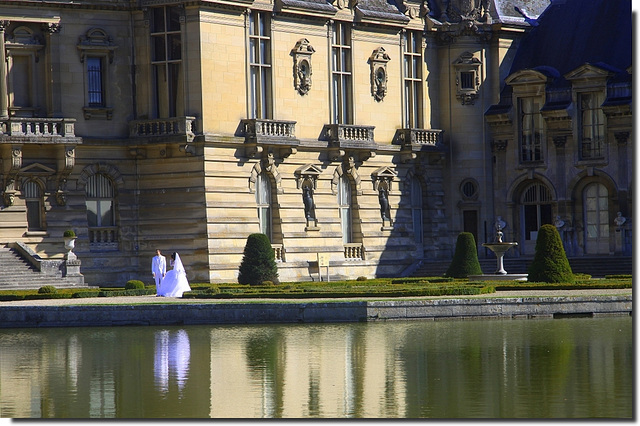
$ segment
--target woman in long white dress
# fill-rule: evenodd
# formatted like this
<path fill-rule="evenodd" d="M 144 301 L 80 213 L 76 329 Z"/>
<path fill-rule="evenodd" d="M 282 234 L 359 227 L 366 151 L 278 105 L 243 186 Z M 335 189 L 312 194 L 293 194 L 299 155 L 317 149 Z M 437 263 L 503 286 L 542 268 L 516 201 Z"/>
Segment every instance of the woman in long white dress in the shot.
<path fill-rule="evenodd" d="M 162 281 L 161 289 L 158 295 L 168 297 L 182 297 L 183 292 L 191 290 L 187 279 L 185 270 L 178 253 L 174 252 L 171 256 L 171 265 L 173 265 L 173 269 L 167 272 Z"/>

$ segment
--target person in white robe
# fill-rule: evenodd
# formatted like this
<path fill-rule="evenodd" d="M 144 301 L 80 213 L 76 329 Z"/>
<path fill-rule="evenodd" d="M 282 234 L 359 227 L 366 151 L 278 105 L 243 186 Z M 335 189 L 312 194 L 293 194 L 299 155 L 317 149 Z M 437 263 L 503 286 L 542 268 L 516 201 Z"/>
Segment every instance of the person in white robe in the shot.
<path fill-rule="evenodd" d="M 155 279 L 156 289 L 156 293 L 159 294 L 161 290 L 161 284 L 164 277 L 166 273 L 166 258 L 162 255 L 159 249 L 156 252 L 156 256 L 153 257 L 151 271 L 152 269 L 153 278 Z"/>
<path fill-rule="evenodd" d="M 180 258 L 178 253 L 174 252 L 171 256 L 171 264 L 174 268 L 167 272 L 162 282 L 161 290 L 157 295 L 168 297 L 181 297 L 185 291 L 191 291 L 186 275 L 186 272 Z"/>

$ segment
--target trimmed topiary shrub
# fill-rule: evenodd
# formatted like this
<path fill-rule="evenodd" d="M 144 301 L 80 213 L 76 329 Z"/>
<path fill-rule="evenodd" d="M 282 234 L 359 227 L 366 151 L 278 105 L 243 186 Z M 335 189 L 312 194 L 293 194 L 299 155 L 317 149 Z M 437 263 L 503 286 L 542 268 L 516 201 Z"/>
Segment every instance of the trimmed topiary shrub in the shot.
<path fill-rule="evenodd" d="M 445 274 L 446 277 L 465 278 L 471 275 L 482 275 L 482 270 L 478 260 L 476 243 L 472 233 L 467 232 L 463 232 L 458 235 L 456 245 L 454 256 L 450 265 Z"/>
<path fill-rule="evenodd" d="M 241 284 L 260 285 L 266 281 L 270 281 L 274 284 L 279 284 L 278 271 L 273 250 L 269 239 L 265 234 L 259 233 L 255 233 L 248 236 L 244 251 L 243 258 L 239 268 L 238 282 Z"/>
<path fill-rule="evenodd" d="M 57 291 L 56 287 L 55 287 L 51 285 L 46 285 L 41 287 L 40 287 L 38 291 L 38 294 L 55 294 Z"/>
<path fill-rule="evenodd" d="M 540 226 L 536 243 L 534 258 L 528 270 L 528 281 L 533 282 L 562 283 L 575 283 L 575 278 L 565 253 L 560 236 L 555 226 L 548 224 Z"/>
<path fill-rule="evenodd" d="M 129 280 L 125 285 L 125 289 L 129 290 L 130 289 L 144 289 L 145 287 L 144 283 L 142 281 L 138 280 Z"/>
<path fill-rule="evenodd" d="M 76 236 L 75 232 L 71 229 L 67 230 L 66 229 L 63 233 L 63 237 L 68 238 L 76 238 Z"/>

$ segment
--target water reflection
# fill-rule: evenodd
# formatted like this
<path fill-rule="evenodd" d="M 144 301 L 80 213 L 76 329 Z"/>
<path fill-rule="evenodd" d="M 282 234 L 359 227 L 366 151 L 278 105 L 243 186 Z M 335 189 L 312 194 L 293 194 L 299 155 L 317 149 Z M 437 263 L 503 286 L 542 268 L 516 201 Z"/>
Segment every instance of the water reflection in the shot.
<path fill-rule="evenodd" d="M 190 344 L 188 335 L 185 330 L 181 329 L 176 331 L 162 330 L 156 332 L 154 337 L 155 341 L 154 372 L 154 383 L 157 390 L 163 395 L 168 393 L 170 377 L 175 379 L 180 396 L 187 380 L 189 370 L 190 354 Z"/>
<path fill-rule="evenodd" d="M 550 418 L 631 417 L 633 377 L 632 322 L 630 316 L 596 319 L 412 322 L 353 324 L 89 328 L 0 330 L 0 417 L 112 418 L 153 418 L 157 417 L 236 418 Z"/>

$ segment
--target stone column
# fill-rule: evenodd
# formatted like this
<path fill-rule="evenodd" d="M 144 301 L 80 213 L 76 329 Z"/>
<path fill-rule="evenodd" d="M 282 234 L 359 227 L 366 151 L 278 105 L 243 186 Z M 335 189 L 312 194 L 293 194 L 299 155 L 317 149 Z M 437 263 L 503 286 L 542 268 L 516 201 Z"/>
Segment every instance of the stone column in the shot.
<path fill-rule="evenodd" d="M 4 118 L 8 118 L 8 109 L 7 76 L 7 66 L 5 48 L 5 29 L 9 26 L 9 21 L 5 20 L 0 20 L 0 119 Z"/>

